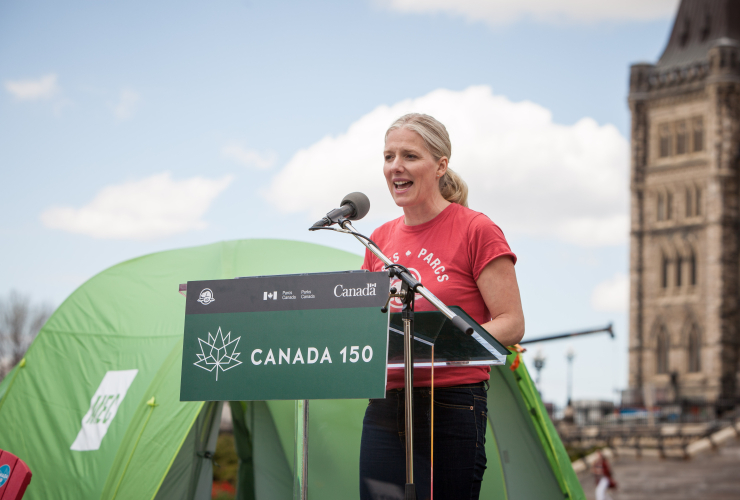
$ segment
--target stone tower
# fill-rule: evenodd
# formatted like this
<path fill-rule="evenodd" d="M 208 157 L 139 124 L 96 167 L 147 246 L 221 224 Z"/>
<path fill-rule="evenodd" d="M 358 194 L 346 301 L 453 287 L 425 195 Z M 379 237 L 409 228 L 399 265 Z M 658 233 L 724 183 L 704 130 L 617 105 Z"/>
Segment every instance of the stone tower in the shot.
<path fill-rule="evenodd" d="M 682 0 L 665 50 L 656 64 L 641 63 L 630 66 L 629 103 L 631 114 L 631 187 L 629 393 L 633 402 L 641 402 L 646 385 L 659 402 L 686 399 L 715 401 L 736 398 L 740 393 L 738 380 L 740 335 L 740 0 Z"/>

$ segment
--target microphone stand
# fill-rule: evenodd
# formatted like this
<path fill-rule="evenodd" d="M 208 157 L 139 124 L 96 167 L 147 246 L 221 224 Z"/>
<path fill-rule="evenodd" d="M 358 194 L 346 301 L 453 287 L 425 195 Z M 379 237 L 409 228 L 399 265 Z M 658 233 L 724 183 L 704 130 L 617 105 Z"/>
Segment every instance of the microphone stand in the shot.
<path fill-rule="evenodd" d="M 339 218 L 336 222 L 342 229 L 330 228 L 335 231 L 351 234 L 371 252 L 383 262 L 391 278 L 398 277 L 402 283 L 400 292 L 396 293 L 395 289 L 391 288 L 386 306 L 381 310 L 386 313 L 389 301 L 394 297 L 400 298 L 402 303 L 402 318 L 404 326 L 404 370 L 406 471 L 405 500 L 417 500 L 413 476 L 413 341 L 414 297 L 417 292 L 449 319 L 458 328 L 467 334 L 473 334 L 473 328 L 461 317 L 451 310 L 411 275 L 406 268 L 392 262 L 373 242 L 356 231 L 349 220 L 345 218 Z M 321 229 L 315 226 L 308 230 Z"/>

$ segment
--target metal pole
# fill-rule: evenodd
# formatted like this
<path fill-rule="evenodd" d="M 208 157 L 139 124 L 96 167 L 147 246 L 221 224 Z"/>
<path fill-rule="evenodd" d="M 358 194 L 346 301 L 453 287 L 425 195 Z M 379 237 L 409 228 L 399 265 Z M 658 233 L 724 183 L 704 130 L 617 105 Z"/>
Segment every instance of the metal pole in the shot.
<path fill-rule="evenodd" d="M 575 357 L 575 353 L 572 347 L 566 352 L 566 357 L 568 361 L 568 386 L 567 403 L 569 407 L 572 402 L 572 398 L 573 370 L 572 366 L 574 357 Z"/>
<path fill-rule="evenodd" d="M 414 483 L 413 474 L 413 349 L 412 326 L 412 320 L 404 317 L 404 343 L 405 409 L 405 432 L 406 454 L 406 489 Z"/>
<path fill-rule="evenodd" d="M 520 345 L 555 340 L 571 337 L 591 334 L 604 332 L 609 333 L 612 339 L 615 338 L 613 330 L 612 323 L 603 328 L 600 328 L 583 331 L 560 334 L 524 340 L 519 342 Z"/>
<path fill-rule="evenodd" d="M 545 358 L 544 354 L 540 348 L 535 355 L 534 360 L 534 366 L 537 371 L 537 375 L 536 384 L 538 390 L 541 395 L 541 371 L 545 364 Z"/>
<path fill-rule="evenodd" d="M 307 500 L 308 475 L 308 446 L 309 424 L 309 400 L 295 400 L 295 444 L 294 463 L 293 486 L 293 500 Z"/>

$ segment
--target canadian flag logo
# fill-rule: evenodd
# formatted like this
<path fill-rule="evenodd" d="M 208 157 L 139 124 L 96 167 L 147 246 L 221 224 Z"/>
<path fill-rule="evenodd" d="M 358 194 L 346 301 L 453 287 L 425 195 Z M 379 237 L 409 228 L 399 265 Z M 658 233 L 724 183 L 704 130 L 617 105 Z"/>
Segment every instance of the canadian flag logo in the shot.
<path fill-rule="evenodd" d="M 264 292 L 264 296 L 263 300 L 277 300 L 277 291 L 272 291 L 274 292 Z"/>

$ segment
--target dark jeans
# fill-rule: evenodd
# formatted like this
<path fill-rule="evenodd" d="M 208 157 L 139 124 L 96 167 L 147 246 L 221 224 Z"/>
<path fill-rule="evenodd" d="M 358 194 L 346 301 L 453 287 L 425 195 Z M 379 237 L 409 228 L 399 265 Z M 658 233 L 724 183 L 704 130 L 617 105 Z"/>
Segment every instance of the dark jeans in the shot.
<path fill-rule="evenodd" d="M 483 383 L 434 389 L 434 497 L 439 500 L 478 500 L 483 474 L 486 468 L 485 437 L 487 410 L 487 395 Z M 398 498 L 398 492 L 402 492 L 406 482 L 405 465 L 405 418 L 404 389 L 389 390 L 386 399 L 370 399 L 363 423 L 360 460 L 360 500 L 372 500 Z M 415 388 L 414 393 L 414 479 L 418 500 L 430 499 L 430 450 L 431 392 L 429 388 Z"/>

